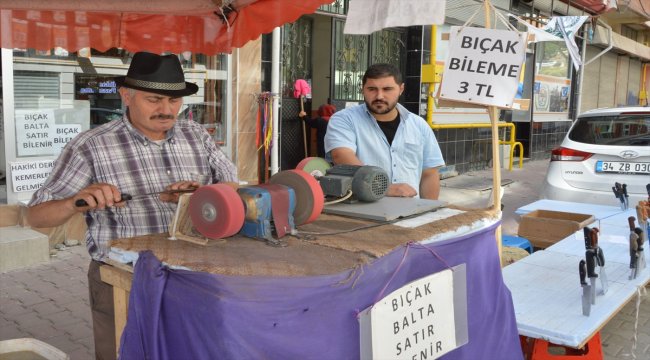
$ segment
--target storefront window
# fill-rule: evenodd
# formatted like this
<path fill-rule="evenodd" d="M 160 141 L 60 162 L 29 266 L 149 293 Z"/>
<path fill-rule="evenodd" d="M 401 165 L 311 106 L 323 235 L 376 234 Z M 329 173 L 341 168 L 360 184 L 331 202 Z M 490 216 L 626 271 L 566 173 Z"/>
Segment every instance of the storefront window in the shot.
<path fill-rule="evenodd" d="M 114 79 L 118 75 L 125 72 L 133 54 L 121 49 L 111 49 L 105 52 L 100 52 L 93 49 L 86 49 L 71 55 L 55 52 L 35 51 L 31 50 L 14 50 L 14 97 L 16 114 L 34 110 L 45 111 L 54 116 L 74 104 L 75 109 L 85 109 L 85 116 L 77 116 L 83 129 L 91 128 L 122 118 L 123 112 L 121 100 Z M 184 99 L 185 104 L 178 116 L 188 118 L 203 124 L 219 145 L 226 145 L 227 113 L 224 108 L 227 84 L 226 55 L 209 56 L 186 52 L 179 55 L 179 59 L 186 70 L 186 77 L 188 81 L 205 84 L 198 93 Z M 45 150 L 27 153 L 18 149 L 18 156 L 29 155 L 57 155 L 61 147 L 54 147 L 58 150 Z M 25 136 L 41 136 L 46 145 L 49 138 L 42 134 L 38 135 L 25 134 Z M 36 65 L 44 71 L 27 71 Z"/>
<path fill-rule="evenodd" d="M 114 78 L 126 74 L 133 54 L 122 49 L 112 49 L 102 52 L 87 48 L 69 54 L 65 49 L 58 48 L 48 51 L 40 51 L 29 49 L 2 50 L 2 76 L 5 80 L 0 108 L 5 112 L 1 123 L 4 130 L 0 142 L 0 148 L 4 149 L 7 142 L 9 151 L 1 153 L 0 172 L 7 174 L 7 201 L 28 200 L 33 192 L 40 187 L 51 170 L 53 161 L 61 152 L 64 146 L 80 132 L 123 118 L 123 107 Z M 228 145 L 229 118 L 227 92 L 229 88 L 228 56 L 222 54 L 211 56 L 186 52 L 178 55 L 184 69 L 186 81 L 199 84 L 199 92 L 183 99 L 184 103 L 179 116 L 187 117 L 202 124 L 228 156 L 232 151 Z M 30 173 L 34 171 L 39 172 L 38 176 Z"/>
<path fill-rule="evenodd" d="M 534 102 L 534 111 L 538 112 L 557 113 L 564 113 L 568 111 L 568 107 L 570 94 L 570 69 L 571 69 L 569 53 L 565 43 L 559 42 L 542 42 L 537 45 L 535 70 L 535 81 L 533 90 Z"/>
<path fill-rule="evenodd" d="M 122 117 L 121 102 L 113 76 L 103 76 L 79 74 L 75 74 L 75 100 L 84 100 L 88 102 L 90 107 L 90 127 L 93 128 L 113 120 L 117 120 Z"/>
<path fill-rule="evenodd" d="M 569 77 L 569 64 L 570 60 L 568 50 L 564 42 L 557 41 L 555 42 L 543 42 L 538 45 L 536 55 L 537 65 L 537 69 L 536 73 L 542 75 L 546 75 L 564 78 Z"/>
<path fill-rule="evenodd" d="M 67 86 L 61 82 L 64 72 L 55 72 L 53 68 L 41 65 L 42 69 L 52 71 L 37 71 L 17 70 L 21 68 L 27 69 L 26 63 L 16 62 L 14 76 L 14 112 L 16 151 L 17 157 L 47 156 L 58 155 L 67 142 L 79 133 L 89 127 L 88 115 L 89 107 L 87 102 L 77 102 L 72 99 L 66 100 L 61 90 Z"/>
<path fill-rule="evenodd" d="M 225 101 L 226 81 L 222 80 L 207 80 L 206 85 L 205 102 L 195 103 L 187 103 L 183 105 L 180 116 L 202 124 L 207 131 L 211 134 L 217 144 L 223 147 L 226 145 L 227 133 L 227 122 L 226 113 L 224 105 Z"/>

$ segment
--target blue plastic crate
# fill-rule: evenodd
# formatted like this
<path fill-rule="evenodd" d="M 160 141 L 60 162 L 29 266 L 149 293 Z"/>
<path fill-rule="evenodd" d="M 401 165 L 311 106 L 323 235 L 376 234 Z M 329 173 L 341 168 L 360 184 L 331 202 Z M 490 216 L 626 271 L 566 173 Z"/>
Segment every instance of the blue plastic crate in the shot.
<path fill-rule="evenodd" d="M 521 237 L 509 235 L 502 235 L 502 245 L 504 246 L 521 248 L 531 253 L 533 252 L 533 248 L 529 240 Z"/>

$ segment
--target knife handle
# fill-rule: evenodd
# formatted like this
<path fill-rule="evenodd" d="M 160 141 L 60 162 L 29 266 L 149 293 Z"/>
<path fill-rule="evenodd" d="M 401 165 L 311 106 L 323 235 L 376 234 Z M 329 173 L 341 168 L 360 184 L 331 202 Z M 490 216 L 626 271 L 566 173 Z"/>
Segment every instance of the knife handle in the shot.
<path fill-rule="evenodd" d="M 127 193 L 122 193 L 121 196 L 121 200 L 116 203 L 120 203 L 126 201 L 132 200 L 133 196 Z M 83 207 L 88 206 L 88 203 L 83 199 L 79 199 L 75 201 L 75 206 L 78 207 Z"/>
<path fill-rule="evenodd" d="M 634 232 L 637 236 L 637 251 L 643 251 L 643 242 L 644 240 L 643 235 L 643 231 L 640 227 L 636 227 L 634 230 Z"/>
<path fill-rule="evenodd" d="M 586 286 L 587 284 L 586 279 L 587 271 L 586 264 L 585 260 L 580 260 L 579 265 L 579 269 L 580 283 L 582 286 Z"/>
<path fill-rule="evenodd" d="M 586 259 L 587 275 L 590 278 L 596 278 L 599 276 L 595 273 L 596 261 L 596 254 L 594 250 L 591 249 L 586 251 L 585 255 Z"/>
<path fill-rule="evenodd" d="M 585 249 L 587 249 L 591 248 L 591 238 L 590 234 L 591 230 L 590 228 L 585 226 L 583 229 L 585 246 Z"/>
<path fill-rule="evenodd" d="M 634 216 L 630 216 L 629 218 L 628 216 L 628 223 L 630 231 L 634 231 L 635 227 L 635 220 L 636 220 Z"/>
<path fill-rule="evenodd" d="M 602 248 L 598 247 L 596 250 L 596 257 L 597 265 L 601 267 L 605 266 L 605 260 L 604 253 L 602 250 Z"/>
<path fill-rule="evenodd" d="M 595 227 L 593 228 L 592 228 L 590 232 L 591 246 L 593 248 L 597 248 L 598 246 L 598 237 L 599 229 Z"/>

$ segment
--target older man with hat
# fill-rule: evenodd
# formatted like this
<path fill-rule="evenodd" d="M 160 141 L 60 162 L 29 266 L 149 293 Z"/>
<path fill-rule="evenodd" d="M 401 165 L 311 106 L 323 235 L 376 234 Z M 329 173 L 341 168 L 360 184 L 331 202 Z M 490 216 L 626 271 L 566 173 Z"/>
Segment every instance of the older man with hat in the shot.
<path fill-rule="evenodd" d="M 99 279 L 99 266 L 108 256 L 109 242 L 114 239 L 166 232 L 175 211 L 177 196 L 155 195 L 123 202 L 122 194 L 146 194 L 175 189 L 184 189 L 201 185 L 196 180 L 196 174 L 205 175 L 210 183 L 227 183 L 237 187 L 236 167 L 216 145 L 208 133 L 200 124 L 184 119 L 177 119 L 183 97 L 198 92 L 198 85 L 186 81 L 178 58 L 174 55 L 158 55 L 139 51 L 134 56 L 126 76 L 116 78 L 122 100 L 127 109 L 123 118 L 83 132 L 69 142 L 55 162 L 53 170 L 41 189 L 34 193 L 27 212 L 28 222 L 34 227 L 51 227 L 61 225 L 77 213 L 83 213 L 87 222 L 86 245 L 92 258 L 88 274 L 96 353 L 98 359 L 116 358 L 115 349 L 112 288 Z"/>

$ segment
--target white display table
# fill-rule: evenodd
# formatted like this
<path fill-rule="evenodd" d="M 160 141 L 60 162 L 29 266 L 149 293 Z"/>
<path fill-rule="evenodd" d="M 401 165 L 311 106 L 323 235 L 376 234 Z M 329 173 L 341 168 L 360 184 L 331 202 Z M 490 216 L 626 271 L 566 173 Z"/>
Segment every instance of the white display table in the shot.
<path fill-rule="evenodd" d="M 577 348 L 581 348 L 612 318 L 634 297 L 641 288 L 650 282 L 650 268 L 646 267 L 635 279 L 629 280 L 629 231 L 626 218 L 637 215 L 634 209 L 623 211 L 619 208 L 586 204 L 582 204 L 545 200 L 541 200 L 518 209 L 516 213 L 522 214 L 539 209 L 582 213 L 594 215 L 597 220 L 588 227 L 598 227 L 600 231 L 599 244 L 605 255 L 605 269 L 609 284 L 607 293 L 603 295 L 600 279 L 596 284 L 596 304 L 591 306 L 591 316 L 583 316 L 582 311 L 582 290 L 580 283 L 578 268 L 579 261 L 585 258 L 584 236 L 581 230 L 544 250 L 540 250 L 525 258 L 504 268 L 503 272 L 504 280 L 512 293 L 518 330 L 520 334 L 531 338 L 547 340 L 552 343 Z M 648 264 L 648 247 L 646 243 L 644 255 Z"/>

